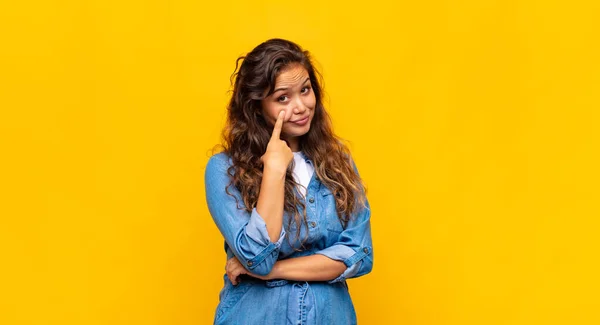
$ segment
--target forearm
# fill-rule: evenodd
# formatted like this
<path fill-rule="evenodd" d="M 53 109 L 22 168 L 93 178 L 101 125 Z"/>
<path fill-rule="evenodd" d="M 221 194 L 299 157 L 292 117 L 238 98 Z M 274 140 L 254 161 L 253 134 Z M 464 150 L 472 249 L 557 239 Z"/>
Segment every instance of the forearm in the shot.
<path fill-rule="evenodd" d="M 265 221 L 270 240 L 273 242 L 277 241 L 281 234 L 284 204 L 285 177 L 285 173 L 278 172 L 264 167 L 263 176 L 261 182 L 260 190 L 256 208 L 258 213 L 263 219 Z"/>
<path fill-rule="evenodd" d="M 276 262 L 270 274 L 266 275 L 267 279 L 282 279 L 300 281 L 328 281 L 336 278 L 346 270 L 346 266 L 343 262 L 334 260 L 326 256 L 319 254 L 306 256 L 281 260 Z"/>

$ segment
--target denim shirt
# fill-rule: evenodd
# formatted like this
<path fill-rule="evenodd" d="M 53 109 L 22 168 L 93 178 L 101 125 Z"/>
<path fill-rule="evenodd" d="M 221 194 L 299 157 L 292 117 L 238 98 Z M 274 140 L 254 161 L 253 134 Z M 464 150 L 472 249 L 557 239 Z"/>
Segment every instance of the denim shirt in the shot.
<path fill-rule="evenodd" d="M 356 316 L 346 281 L 369 273 L 373 266 L 373 253 L 370 222 L 370 207 L 367 200 L 365 209 L 358 209 L 344 228 L 337 215 L 335 201 L 331 191 L 320 182 L 315 171 L 307 188 L 305 202 L 308 228 L 302 225 L 299 239 L 295 239 L 297 228 L 294 220 L 290 229 L 286 228 L 292 215 L 285 211 L 281 233 L 277 242 L 271 242 L 267 232 L 266 223 L 254 207 L 250 213 L 243 208 L 244 204 L 239 190 L 232 186 L 227 189 L 238 201 L 224 191 L 230 181 L 230 175 L 226 172 L 232 161 L 225 153 L 218 153 L 209 158 L 205 173 L 206 200 L 211 216 L 225 240 L 225 251 L 228 259 L 235 255 L 250 272 L 260 275 L 267 275 L 278 260 L 316 254 L 320 254 L 344 263 L 346 270 L 336 278 L 329 281 L 300 281 L 276 280 L 264 281 L 244 275 L 241 282 L 235 287 L 224 274 L 224 285 L 219 294 L 219 303 L 216 310 L 214 324 L 356 324 Z M 305 247 L 299 250 L 303 239 Z M 312 164 L 311 160 L 305 157 L 307 162 Z"/>

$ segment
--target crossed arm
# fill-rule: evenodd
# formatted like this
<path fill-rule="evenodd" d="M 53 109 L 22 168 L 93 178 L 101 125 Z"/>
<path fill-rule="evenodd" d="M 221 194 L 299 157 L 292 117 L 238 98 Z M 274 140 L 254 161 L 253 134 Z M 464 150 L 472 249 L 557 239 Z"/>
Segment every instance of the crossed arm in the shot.
<path fill-rule="evenodd" d="M 281 225 L 282 206 L 269 204 L 272 200 L 265 200 L 265 204 L 260 204 L 249 212 L 242 209 L 238 209 L 236 199 L 223 191 L 230 181 L 227 169 L 231 163 L 225 155 L 215 155 L 210 159 L 206 168 L 205 177 L 207 202 L 211 215 L 235 257 L 228 260 L 226 267 L 227 273 L 232 283 L 237 284 L 237 277 L 243 273 L 263 280 L 280 279 L 303 281 L 327 281 L 331 283 L 343 281 L 349 278 L 358 277 L 371 272 L 373 264 L 373 256 L 370 226 L 370 207 L 367 200 L 365 208 L 353 215 L 347 227 L 341 232 L 333 245 L 317 251 L 313 255 L 279 260 L 279 250 L 286 234 L 285 230 Z M 262 194 L 268 193 L 267 188 L 282 190 L 277 184 L 268 184 Z M 232 187 L 230 191 L 238 200 L 242 201 L 239 191 Z M 275 183 L 282 182 L 281 178 L 263 177 L 263 183 L 271 179 Z M 282 195 L 279 199 L 283 201 Z"/>
<path fill-rule="evenodd" d="M 239 261 L 235 256 L 228 260 L 226 266 L 226 273 L 232 284 L 238 285 L 238 275 L 245 274 L 264 280 L 281 279 L 301 281 L 329 281 L 334 279 L 341 275 L 347 268 L 343 262 L 335 260 L 323 255 L 316 254 L 312 255 L 286 259 L 277 261 L 274 265 L 270 273 L 264 276 L 259 275 L 249 272 Z"/>

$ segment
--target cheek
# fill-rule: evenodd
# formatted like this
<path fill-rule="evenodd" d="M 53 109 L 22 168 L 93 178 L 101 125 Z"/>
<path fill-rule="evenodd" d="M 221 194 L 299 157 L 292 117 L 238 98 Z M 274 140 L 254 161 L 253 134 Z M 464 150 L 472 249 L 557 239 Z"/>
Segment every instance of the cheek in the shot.
<path fill-rule="evenodd" d="M 267 103 L 263 103 L 262 108 L 262 112 L 266 120 L 272 124 L 276 121 L 278 114 L 281 109 L 275 103 L 269 102 Z"/>
<path fill-rule="evenodd" d="M 276 121 L 280 111 L 283 110 L 285 111 L 284 119 L 284 123 L 285 122 L 289 121 L 292 117 L 294 113 L 293 112 L 293 106 L 291 105 L 283 105 L 274 103 L 271 107 L 270 112 L 269 114 L 274 124 Z"/>
<path fill-rule="evenodd" d="M 305 100 L 304 99 L 304 104 L 307 108 L 312 109 L 314 109 L 316 105 L 316 98 L 314 94 L 315 93 L 311 93 L 311 96 L 307 96 Z"/>
<path fill-rule="evenodd" d="M 283 110 L 285 111 L 284 118 L 284 122 L 286 122 L 290 120 L 293 114 L 293 111 L 290 107 L 290 105 L 287 106 L 279 105 L 276 107 L 275 108 L 275 115 L 274 119 L 276 120 L 278 115 L 281 110 Z"/>

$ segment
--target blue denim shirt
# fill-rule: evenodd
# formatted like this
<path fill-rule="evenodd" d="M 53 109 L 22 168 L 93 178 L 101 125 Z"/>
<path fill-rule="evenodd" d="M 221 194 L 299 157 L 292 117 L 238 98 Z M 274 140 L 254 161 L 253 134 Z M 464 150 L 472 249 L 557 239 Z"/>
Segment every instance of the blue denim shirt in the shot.
<path fill-rule="evenodd" d="M 214 324 L 329 324 L 356 324 L 356 315 L 345 279 L 358 277 L 371 272 L 373 265 L 373 253 L 370 222 L 370 207 L 367 200 L 366 208 L 356 212 L 344 229 L 337 216 L 335 201 L 331 191 L 321 183 L 314 172 L 307 188 L 305 203 L 309 228 L 302 226 L 299 239 L 295 241 L 297 228 L 294 221 L 290 229 L 286 229 L 291 214 L 285 213 L 280 238 L 275 242 L 271 242 L 264 221 L 255 208 L 251 212 L 237 208 L 244 205 L 239 191 L 231 185 L 229 192 L 237 198 L 238 202 L 224 191 L 230 180 L 227 170 L 232 160 L 223 152 L 209 158 L 205 173 L 206 198 L 210 214 L 225 240 L 225 249 L 228 259 L 235 255 L 250 272 L 260 275 L 268 275 L 277 260 L 316 254 L 320 254 L 344 263 L 348 268 L 334 280 L 316 282 L 279 280 L 263 281 L 247 276 L 235 287 L 224 274 L 224 286 L 220 292 Z M 303 250 L 298 251 L 302 238 L 306 238 Z"/>

